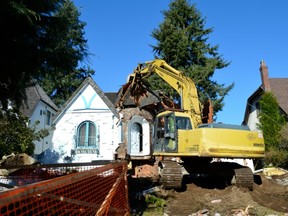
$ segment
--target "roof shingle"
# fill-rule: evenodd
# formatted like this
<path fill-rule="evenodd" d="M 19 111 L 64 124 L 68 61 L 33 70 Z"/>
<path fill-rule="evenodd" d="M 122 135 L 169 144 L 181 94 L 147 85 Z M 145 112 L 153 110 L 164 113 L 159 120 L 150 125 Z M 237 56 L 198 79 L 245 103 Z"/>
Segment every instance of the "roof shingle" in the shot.
<path fill-rule="evenodd" d="M 288 113 L 288 78 L 269 78 L 269 82 L 271 90 L 274 94 L 277 99 L 279 106 L 284 110 L 287 115 Z"/>
<path fill-rule="evenodd" d="M 58 110 L 58 108 L 50 98 L 39 85 L 35 84 L 37 85 L 29 87 L 26 90 L 26 95 L 27 99 L 26 102 L 24 102 L 20 109 L 20 110 L 25 116 L 30 117 L 33 113 L 36 107 L 40 101 L 44 102 L 56 111 Z"/>

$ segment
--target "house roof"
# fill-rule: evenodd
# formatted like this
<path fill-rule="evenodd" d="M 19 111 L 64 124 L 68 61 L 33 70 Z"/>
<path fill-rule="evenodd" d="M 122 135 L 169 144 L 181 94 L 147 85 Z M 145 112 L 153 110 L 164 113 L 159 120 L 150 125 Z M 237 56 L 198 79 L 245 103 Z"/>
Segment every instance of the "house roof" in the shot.
<path fill-rule="evenodd" d="M 118 97 L 118 96 L 117 92 L 105 92 L 106 97 L 111 101 L 114 106 L 116 102 L 116 101 Z"/>
<path fill-rule="evenodd" d="M 113 103 L 104 93 L 100 88 L 90 76 L 88 76 L 76 90 L 65 103 L 61 109 L 55 116 L 54 121 L 57 121 L 61 115 L 65 112 L 66 108 L 72 103 L 74 98 L 80 93 L 82 89 L 88 85 L 91 85 L 92 87 L 99 96 L 112 112 L 116 117 L 119 117 L 119 114 L 115 107 Z"/>
<path fill-rule="evenodd" d="M 269 78 L 269 82 L 271 90 L 274 94 L 277 99 L 279 105 L 282 110 L 287 114 L 288 114 L 288 78 Z"/>
<path fill-rule="evenodd" d="M 34 85 L 36 86 L 33 86 L 26 88 L 26 95 L 27 99 L 21 107 L 20 110 L 22 114 L 30 118 L 33 113 L 39 102 L 41 101 L 49 106 L 56 111 L 58 110 L 58 108 L 50 98 L 38 84 Z"/>

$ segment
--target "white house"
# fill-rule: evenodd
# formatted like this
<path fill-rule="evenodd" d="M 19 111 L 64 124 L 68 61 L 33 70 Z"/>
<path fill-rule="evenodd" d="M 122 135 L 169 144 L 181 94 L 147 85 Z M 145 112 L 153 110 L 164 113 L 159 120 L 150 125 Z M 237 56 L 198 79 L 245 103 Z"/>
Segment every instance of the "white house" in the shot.
<path fill-rule="evenodd" d="M 26 95 L 27 99 L 26 103 L 24 103 L 20 109 L 20 112 L 24 115 L 29 118 L 29 126 L 33 126 L 37 122 L 39 122 L 36 127 L 38 130 L 43 129 L 49 129 L 49 136 L 45 137 L 40 141 L 34 141 L 35 147 L 34 153 L 35 157 L 36 157 L 44 151 L 51 148 L 52 144 L 51 140 L 53 135 L 52 120 L 53 116 L 58 112 L 58 108 L 44 91 L 39 85 L 34 86 L 26 88 Z"/>
<path fill-rule="evenodd" d="M 56 162 L 90 162 L 94 160 L 110 160 L 114 159 L 115 151 L 119 144 L 118 130 L 121 131 L 121 125 L 119 121 L 119 115 L 114 105 L 102 91 L 92 78 L 88 76 L 64 105 L 63 107 L 56 115 L 53 122 L 54 127 L 54 131 L 52 140 L 53 150 L 46 154 L 45 158 L 49 159 L 49 163 Z"/>
<path fill-rule="evenodd" d="M 256 90 L 247 100 L 246 108 L 243 123 L 244 125 L 248 125 L 250 129 L 254 131 L 258 131 L 257 127 L 257 123 L 259 123 L 258 115 L 259 115 L 260 110 L 260 106 L 259 102 L 261 98 L 262 93 L 266 91 L 271 91 L 275 96 L 279 105 L 279 107 L 280 113 L 284 114 L 286 117 L 288 114 L 288 78 L 269 78 L 268 73 L 268 68 L 264 61 L 262 60 L 260 64 L 260 74 L 262 83 Z"/>

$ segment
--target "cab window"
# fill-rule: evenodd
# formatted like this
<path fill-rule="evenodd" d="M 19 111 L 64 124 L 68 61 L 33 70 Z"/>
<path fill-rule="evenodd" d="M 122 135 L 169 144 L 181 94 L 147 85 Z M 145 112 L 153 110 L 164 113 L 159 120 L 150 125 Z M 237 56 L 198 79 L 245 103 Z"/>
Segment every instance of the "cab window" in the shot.
<path fill-rule="evenodd" d="M 187 130 L 191 130 L 192 128 L 191 122 L 189 118 L 185 117 L 176 117 L 176 123 L 177 129 Z"/>

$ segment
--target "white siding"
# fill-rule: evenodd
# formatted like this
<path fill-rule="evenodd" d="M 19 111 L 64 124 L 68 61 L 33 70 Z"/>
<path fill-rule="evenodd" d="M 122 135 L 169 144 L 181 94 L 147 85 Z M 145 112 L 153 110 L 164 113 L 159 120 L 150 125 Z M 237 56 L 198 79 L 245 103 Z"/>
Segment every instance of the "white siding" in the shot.
<path fill-rule="evenodd" d="M 48 110 L 51 114 L 55 115 L 55 111 L 48 106 L 44 103 L 40 101 L 37 106 L 30 118 L 29 120 L 30 120 L 29 126 L 33 126 L 38 120 L 39 122 L 39 123 L 36 128 L 39 130 L 42 129 L 49 129 L 49 136 L 46 137 L 39 141 L 34 141 L 35 147 L 34 154 L 39 154 L 46 150 L 52 146 L 52 142 L 53 131 L 51 125 L 52 124 L 48 125 L 46 121 Z M 52 115 L 51 117 L 51 124 L 52 122 Z"/>
<path fill-rule="evenodd" d="M 259 131 L 257 127 L 257 125 L 259 122 L 258 116 L 259 112 L 259 110 L 257 110 L 257 108 L 256 104 L 259 103 L 259 98 L 258 100 L 254 100 L 253 103 L 249 104 L 250 108 L 250 112 L 248 118 L 247 125 L 249 126 L 250 130 L 255 131 Z"/>
<path fill-rule="evenodd" d="M 87 86 L 87 87 L 83 89 L 78 97 L 74 98 L 73 103 L 69 106 L 67 111 L 72 111 L 82 109 L 87 109 L 87 112 L 89 112 L 89 109 L 108 110 L 110 109 L 108 107 L 104 102 L 90 85 Z"/>
<path fill-rule="evenodd" d="M 76 139 L 77 129 L 80 124 L 85 121 L 91 121 L 96 125 L 100 135 L 99 150 L 99 154 L 93 153 L 77 153 L 72 162 L 89 162 L 93 160 L 112 160 L 114 157 L 114 153 L 118 145 L 118 137 L 116 123 L 118 120 L 113 114 L 109 107 L 105 104 L 101 98 L 89 84 L 88 86 L 77 95 L 75 97 L 70 104 L 70 106 L 66 107 L 65 112 L 57 119 L 56 126 L 53 137 L 53 149 L 60 153 L 60 158 L 57 162 L 63 162 L 63 158 L 66 156 L 71 156 L 71 150 L 76 150 Z"/>

